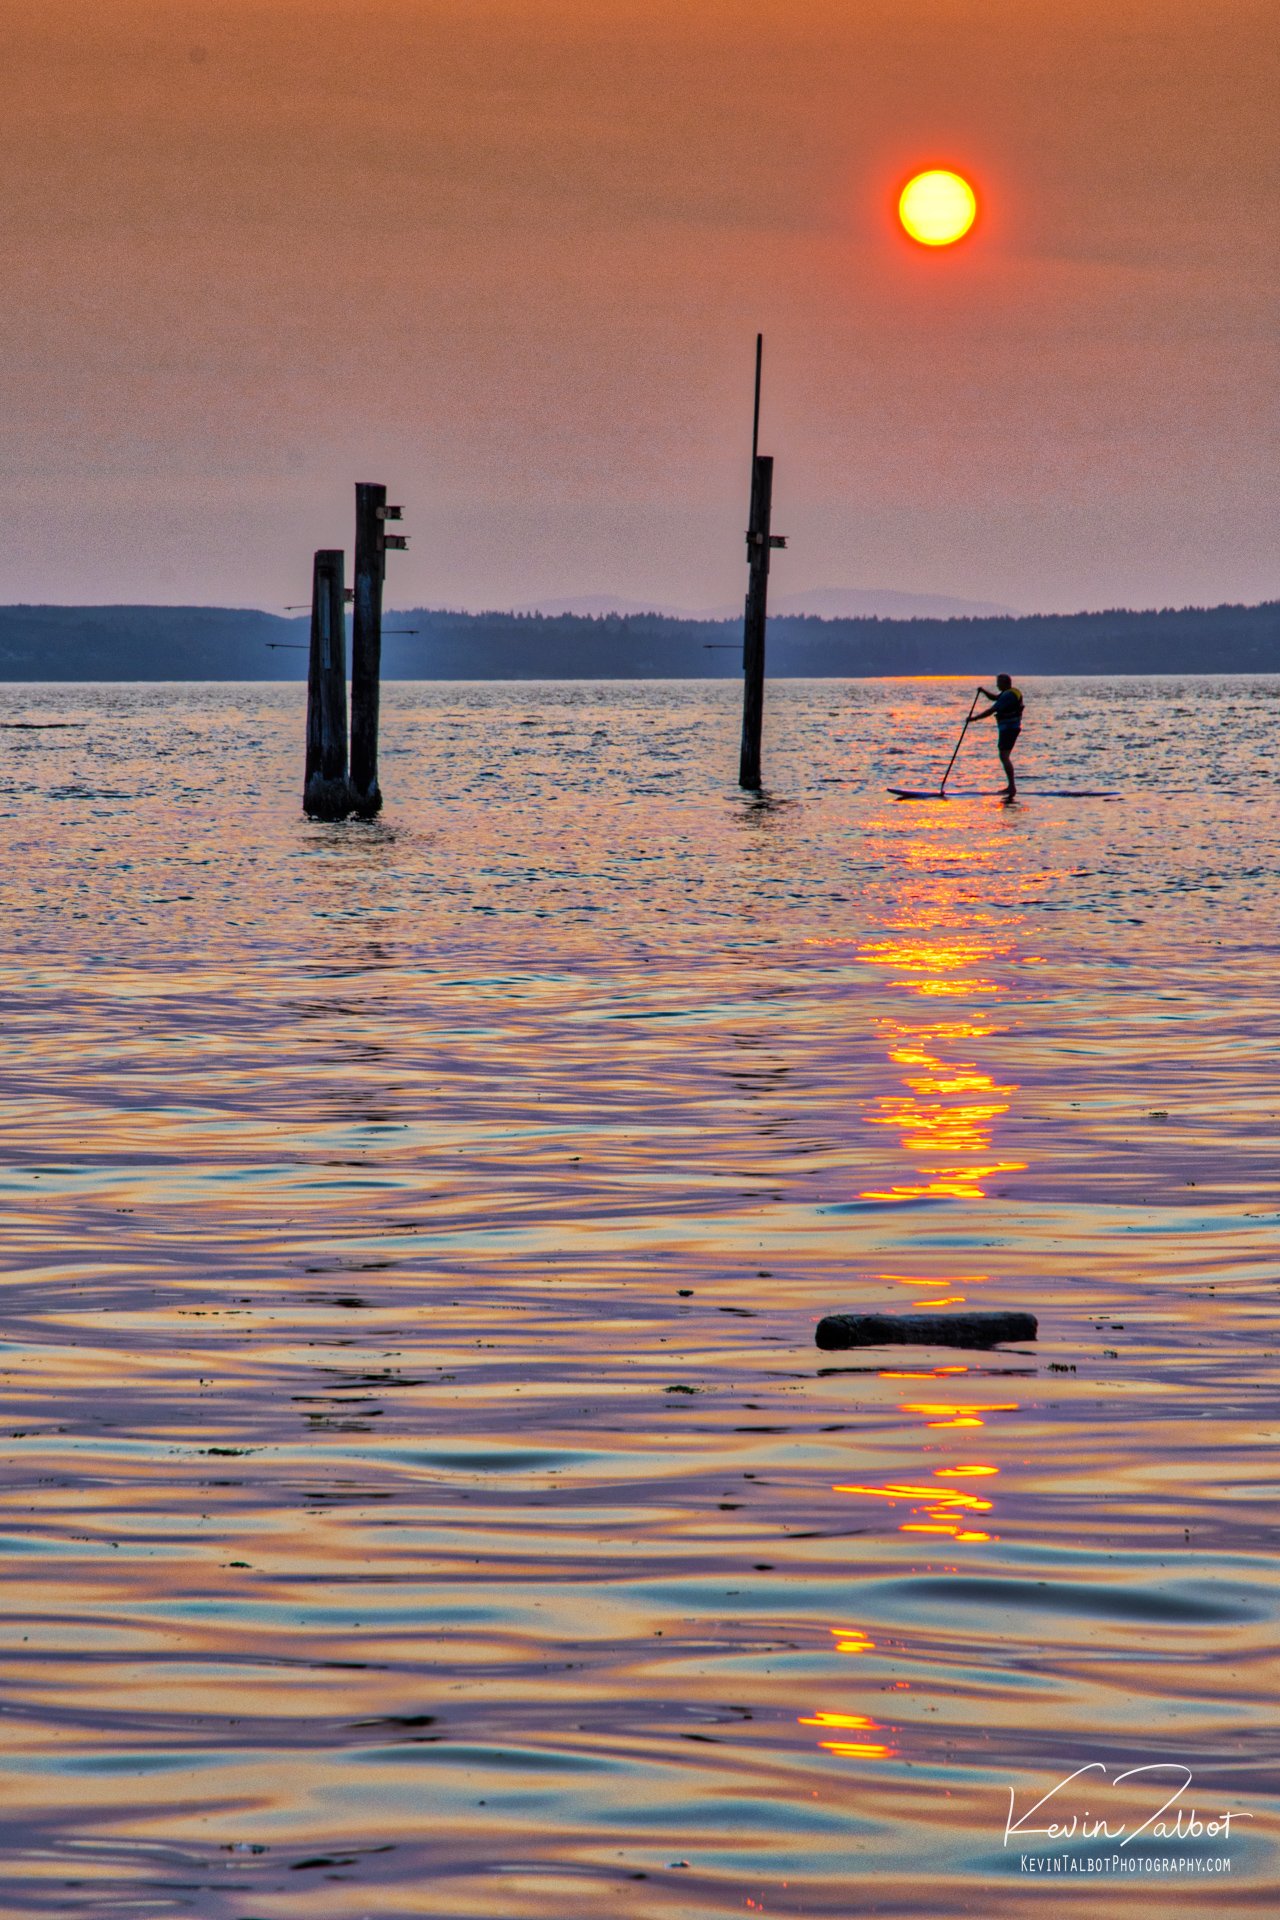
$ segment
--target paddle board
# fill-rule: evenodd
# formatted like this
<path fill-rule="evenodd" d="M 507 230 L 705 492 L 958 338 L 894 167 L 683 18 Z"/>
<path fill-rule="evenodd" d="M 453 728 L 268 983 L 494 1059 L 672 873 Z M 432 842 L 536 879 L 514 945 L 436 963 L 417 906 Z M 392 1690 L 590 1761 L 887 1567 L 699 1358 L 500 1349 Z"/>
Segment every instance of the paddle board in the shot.
<path fill-rule="evenodd" d="M 936 790 L 910 790 L 891 787 L 887 791 L 895 797 L 905 800 L 927 800 L 987 797 L 1004 797 L 1005 789 L 972 790 L 952 789 L 943 794 Z M 1121 793 L 1116 790 L 1059 790 L 1019 787 L 1015 798 L 1054 798 L 1069 799 L 1092 798 L 1121 798 Z"/>

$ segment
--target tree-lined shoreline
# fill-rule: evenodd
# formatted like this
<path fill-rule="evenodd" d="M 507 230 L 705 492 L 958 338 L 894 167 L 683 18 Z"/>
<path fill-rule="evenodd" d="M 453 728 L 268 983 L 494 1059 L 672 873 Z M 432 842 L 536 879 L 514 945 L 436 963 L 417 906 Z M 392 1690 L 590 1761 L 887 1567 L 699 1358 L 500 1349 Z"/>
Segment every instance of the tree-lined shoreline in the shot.
<path fill-rule="evenodd" d="M 1044 615 L 897 619 L 778 616 L 768 623 L 768 672 L 774 678 L 843 678 L 992 673 L 1001 667 L 1025 676 L 1280 673 L 1280 600 L 1257 605 Z M 547 615 L 410 609 L 388 615 L 382 675 L 388 679 L 454 680 L 736 678 L 740 672 L 741 620 L 703 621 L 656 615 Z M 307 621 L 254 610 L 201 607 L 20 605 L 0 608 L 0 681 L 305 680 Z"/>

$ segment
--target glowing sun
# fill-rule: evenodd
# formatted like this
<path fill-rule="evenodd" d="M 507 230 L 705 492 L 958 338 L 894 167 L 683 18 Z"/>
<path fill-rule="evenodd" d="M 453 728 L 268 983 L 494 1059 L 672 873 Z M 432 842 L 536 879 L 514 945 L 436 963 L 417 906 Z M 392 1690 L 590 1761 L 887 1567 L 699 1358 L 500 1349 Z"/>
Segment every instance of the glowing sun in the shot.
<path fill-rule="evenodd" d="M 901 192 L 898 210 L 902 225 L 910 238 L 927 247 L 945 247 L 961 239 L 973 225 L 977 210 L 976 196 L 970 184 L 961 176 L 949 170 L 931 169 L 913 177 Z"/>

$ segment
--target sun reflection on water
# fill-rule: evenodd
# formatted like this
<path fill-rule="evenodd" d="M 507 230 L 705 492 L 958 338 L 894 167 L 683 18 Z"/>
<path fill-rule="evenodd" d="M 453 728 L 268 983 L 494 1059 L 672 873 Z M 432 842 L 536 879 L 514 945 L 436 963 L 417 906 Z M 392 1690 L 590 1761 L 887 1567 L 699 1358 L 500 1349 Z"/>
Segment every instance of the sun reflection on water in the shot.
<path fill-rule="evenodd" d="M 929 1476 L 888 1478 L 881 1482 L 840 1482 L 833 1485 L 832 1492 L 884 1503 L 891 1510 L 905 1508 L 905 1517 L 895 1520 L 898 1533 L 940 1535 L 961 1544 L 981 1545 L 998 1537 L 976 1522 L 978 1517 L 994 1512 L 994 1501 L 984 1493 L 946 1483 L 955 1481 L 990 1480 L 999 1475 L 1000 1467 L 988 1461 L 959 1460 L 930 1469 Z M 985 1427 L 991 1414 L 1019 1412 L 1021 1403 L 952 1400 L 940 1401 L 898 1402 L 900 1413 L 922 1419 L 930 1431 L 965 1431 Z M 879 1377 L 886 1379 L 937 1377 L 943 1370 L 916 1376 L 886 1369 Z M 945 1370 L 953 1375 L 968 1372 L 964 1366 Z"/>
<path fill-rule="evenodd" d="M 902 1091 L 882 1096 L 868 1122 L 897 1132 L 904 1152 L 928 1158 L 916 1178 L 899 1178 L 888 1185 L 862 1189 L 861 1199 L 893 1202 L 986 1198 L 987 1182 L 997 1175 L 1025 1170 L 1025 1162 L 992 1156 L 994 1124 L 1009 1112 L 1016 1083 L 1000 1082 L 973 1056 L 975 1043 L 992 1039 L 1000 1030 L 991 1020 L 960 1019 L 918 1021 L 886 1018 L 880 1021 L 890 1063 L 901 1070 Z M 1002 992 L 999 982 L 973 970 L 982 963 L 1011 956 L 1008 942 L 987 941 L 976 936 L 921 937 L 914 935 L 869 940 L 858 946 L 859 963 L 905 975 L 889 983 L 920 999 L 992 997 Z M 944 1304 L 954 1304 L 964 1296 L 949 1295 Z"/>
<path fill-rule="evenodd" d="M 820 1709 L 797 1718 L 798 1726 L 815 1728 L 834 1737 L 819 1739 L 816 1746 L 840 1759 L 889 1760 L 898 1756 L 901 1749 L 888 1738 L 850 1739 L 849 1734 L 888 1735 L 898 1732 L 897 1728 L 888 1728 L 870 1715 Z M 830 1630 L 836 1642 L 835 1652 L 845 1654 L 862 1654 L 874 1651 L 875 1643 L 858 1628 L 834 1627 Z"/>

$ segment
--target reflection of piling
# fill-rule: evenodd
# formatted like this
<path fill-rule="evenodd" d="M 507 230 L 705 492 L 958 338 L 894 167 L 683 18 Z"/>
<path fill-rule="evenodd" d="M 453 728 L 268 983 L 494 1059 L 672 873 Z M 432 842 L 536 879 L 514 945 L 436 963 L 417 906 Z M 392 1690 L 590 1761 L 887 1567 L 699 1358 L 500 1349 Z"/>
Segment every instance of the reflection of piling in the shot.
<path fill-rule="evenodd" d="M 386 497 L 386 486 L 359 482 L 356 487 L 356 536 L 352 652 L 350 781 L 354 811 L 368 818 L 379 811 L 383 802 L 378 781 L 378 745 L 382 602 L 384 571 L 383 531 Z"/>
<path fill-rule="evenodd" d="M 757 336 L 751 501 L 747 538 L 749 581 L 744 620 L 744 695 L 739 780 L 740 787 L 758 792 L 762 784 L 761 757 L 764 692 L 768 578 L 771 549 L 785 547 L 785 538 L 771 535 L 771 511 L 773 458 L 758 454 L 758 444 L 763 336 Z"/>
<path fill-rule="evenodd" d="M 344 818 L 352 807 L 347 775 L 347 719 L 345 659 L 344 554 L 339 550 L 320 550 L 314 556 L 308 691 L 304 809 L 311 817 L 329 821 Z"/>

